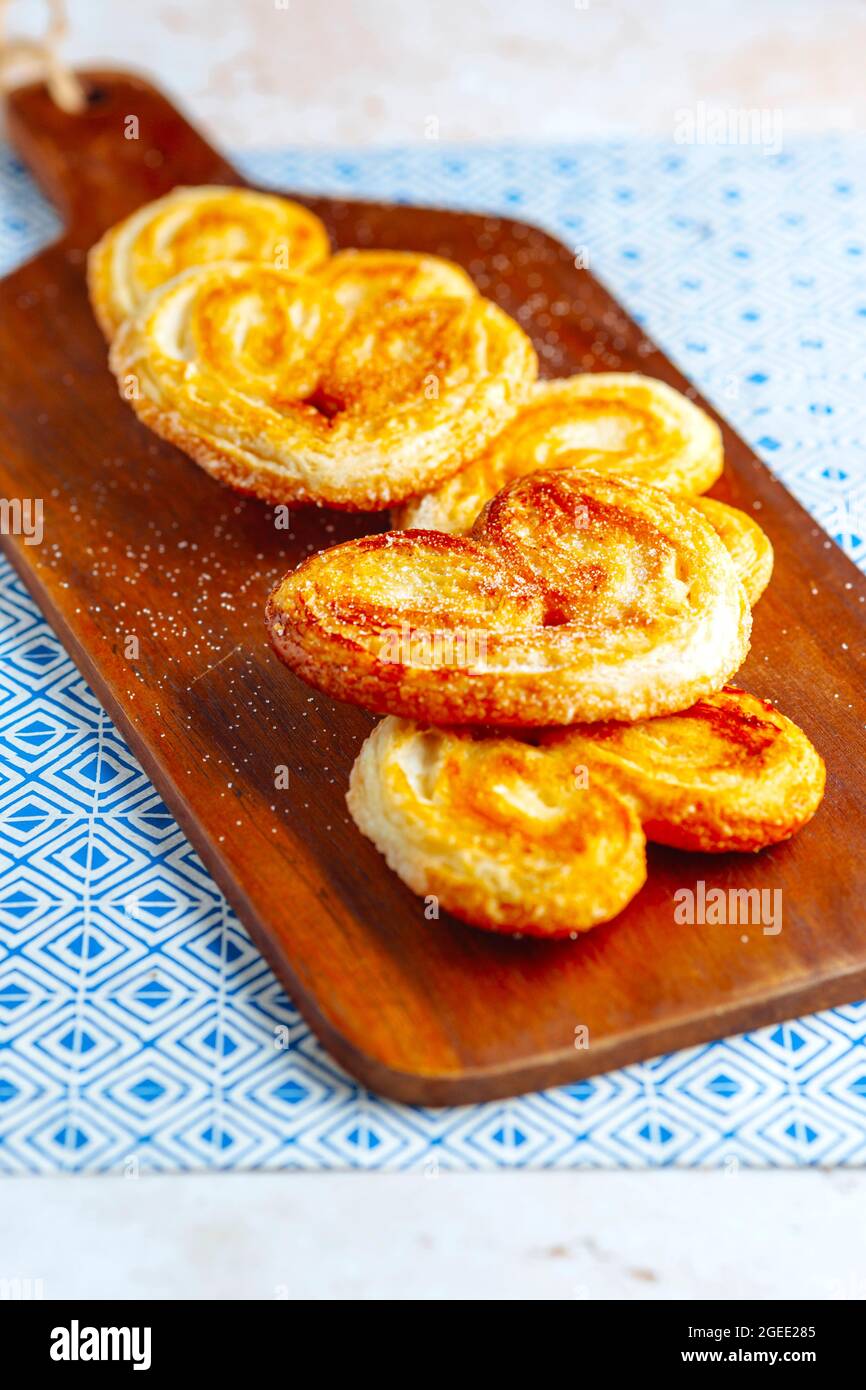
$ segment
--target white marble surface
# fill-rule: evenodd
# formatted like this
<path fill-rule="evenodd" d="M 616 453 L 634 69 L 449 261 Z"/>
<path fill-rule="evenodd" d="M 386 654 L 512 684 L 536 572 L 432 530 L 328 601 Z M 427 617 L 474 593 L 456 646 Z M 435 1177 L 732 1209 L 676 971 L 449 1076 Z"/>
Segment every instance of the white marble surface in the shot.
<path fill-rule="evenodd" d="M 866 1173 L 665 1173 L 500 1174 L 420 1177 L 344 1175 L 17 1179 L 0 1182 L 0 1278 L 42 1279 L 47 1296 L 435 1298 L 864 1298 L 866 1292 Z M 866 6 L 858 0 L 577 0 L 272 0 L 150 0 L 132 5 L 110 0 L 70 0 L 69 58 L 152 73 L 225 148 L 421 141 L 433 115 L 442 141 L 549 140 L 671 130 L 676 109 L 696 105 L 782 109 L 788 129 L 864 128 L 866 121 L 862 58 L 866 45 Z M 34 33 L 42 22 L 42 4 L 18 0 L 11 22 Z"/>
<path fill-rule="evenodd" d="M 67 0 L 71 33 L 65 52 L 75 63 L 100 61 L 155 74 L 224 147 L 413 142 L 424 138 L 428 117 L 436 116 L 442 141 L 553 140 L 603 133 L 672 130 L 675 109 L 704 104 L 782 109 L 789 127 L 866 126 L 866 87 L 861 78 L 866 39 L 866 6 L 856 0 L 618 0 L 351 0 L 137 0 Z M 18 28 L 36 32 L 43 21 L 43 0 L 15 0 L 12 17 Z"/>
<path fill-rule="evenodd" d="M 866 1298 L 866 1174 L 838 1171 L 706 1173 L 666 1171 L 651 1173 L 536 1173 L 423 1176 L 358 1174 L 232 1175 L 213 1177 L 19 1179 L 0 1184 L 0 1277 L 41 1280 L 45 1298 L 83 1297 L 244 1299 L 705 1299 Z"/>

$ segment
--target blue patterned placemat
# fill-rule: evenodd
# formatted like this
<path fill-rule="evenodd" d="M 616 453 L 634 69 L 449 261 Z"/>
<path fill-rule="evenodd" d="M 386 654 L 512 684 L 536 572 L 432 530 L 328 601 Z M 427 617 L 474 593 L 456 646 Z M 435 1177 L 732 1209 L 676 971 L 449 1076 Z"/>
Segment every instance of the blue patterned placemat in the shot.
<path fill-rule="evenodd" d="M 375 1099 L 342 1073 L 312 1037 L 4 560 L 0 564 L 0 1172 L 330 1168 L 442 1169 L 539 1166 L 598 1167 L 860 1164 L 866 1161 L 866 1004 L 853 1005 L 515 1101 L 431 1112 Z M 866 359 L 866 166 L 860 141 L 820 139 L 772 156 L 756 148 L 681 147 L 644 141 L 549 149 L 446 150 L 438 147 L 365 153 L 268 153 L 247 160 L 256 178 L 283 187 L 463 206 L 524 216 L 556 231 L 594 268 L 857 562 L 866 569 Z M 0 272 L 11 268 L 53 236 L 57 222 L 9 151 L 0 151 Z"/>

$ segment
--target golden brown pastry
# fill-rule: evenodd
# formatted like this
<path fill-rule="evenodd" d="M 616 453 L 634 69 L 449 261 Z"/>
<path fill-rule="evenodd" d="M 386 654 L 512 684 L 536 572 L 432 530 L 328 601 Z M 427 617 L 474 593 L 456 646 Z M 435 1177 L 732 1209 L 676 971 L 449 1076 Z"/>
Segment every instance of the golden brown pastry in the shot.
<path fill-rule="evenodd" d="M 390 717 L 381 722 L 366 741 L 353 767 L 347 801 L 355 822 L 385 856 L 389 865 L 417 894 L 436 896 L 441 907 L 473 925 L 493 930 L 554 937 L 580 932 L 617 914 L 641 887 L 646 877 L 644 836 L 632 805 L 602 784 L 585 787 L 573 776 L 566 760 L 512 738 L 422 727 Z"/>
<path fill-rule="evenodd" d="M 602 719 L 634 719 L 685 708 L 726 681 L 746 658 L 751 624 L 749 605 L 730 558 L 711 526 L 691 504 L 629 479 L 563 468 L 514 480 L 487 505 L 468 538 L 427 531 L 392 532 L 351 541 L 311 557 L 274 587 L 266 613 L 271 639 L 279 656 L 312 686 L 367 708 L 440 724 L 479 724 L 525 727 Z"/>
<path fill-rule="evenodd" d="M 648 839 L 684 849 L 709 852 L 756 851 L 792 836 L 812 817 L 824 794 L 825 764 L 805 734 L 771 704 L 732 686 L 702 699 L 685 712 L 630 724 L 597 724 L 549 733 L 542 739 L 547 747 L 588 768 L 590 782 L 598 777 L 634 801 Z"/>
<path fill-rule="evenodd" d="M 598 725 L 544 732 L 534 747 L 523 738 L 491 732 L 436 728 L 392 717 L 384 719 L 366 740 L 353 767 L 347 801 L 353 818 L 407 885 L 420 895 L 434 895 L 442 908 L 474 925 L 491 930 L 558 936 L 581 932 L 619 913 L 645 881 L 643 837 L 685 849 L 718 852 L 761 849 L 791 836 L 808 821 L 823 798 L 824 764 L 804 733 L 766 702 L 728 687 L 680 713 L 625 725 Z"/>
<path fill-rule="evenodd" d="M 109 360 L 122 392 L 142 420 L 225 483 L 275 503 L 308 502 L 355 510 L 376 511 L 459 468 L 519 405 L 538 368 L 530 340 L 504 312 L 480 296 L 397 301 L 351 315 L 315 276 L 299 278 L 261 264 L 223 262 L 185 272 L 155 291 L 116 334 Z"/>
<path fill-rule="evenodd" d="M 687 398 L 661 381 L 629 373 L 585 373 L 570 378 L 537 383 L 520 412 L 469 465 L 430 493 L 410 500 L 392 518 L 397 529 L 425 528 L 460 534 L 468 531 L 485 502 L 514 478 L 542 469 L 566 466 L 624 474 L 685 497 L 705 492 L 722 473 L 723 453 L 720 429 L 710 417 Z"/>
<path fill-rule="evenodd" d="M 111 339 L 122 321 L 136 311 L 150 292 L 184 270 L 221 260 L 260 262 L 299 274 L 309 271 L 327 259 L 331 247 L 322 221 L 302 205 L 279 196 L 241 188 L 205 186 L 175 188 L 171 193 L 144 206 L 110 229 L 89 253 L 88 280 L 93 310 L 106 336 Z"/>
<path fill-rule="evenodd" d="M 751 606 L 755 605 L 769 583 L 773 566 L 773 550 L 769 539 L 754 520 L 740 510 L 710 498 L 699 498 L 693 503 L 713 527 L 732 559 L 735 571 L 745 590 Z M 394 509 L 393 516 L 404 516 L 411 507 L 411 503 L 404 507 Z"/>
<path fill-rule="evenodd" d="M 468 275 L 456 264 L 440 257 L 402 251 L 350 249 L 337 253 L 316 272 L 316 280 L 331 291 L 340 303 L 350 314 L 385 307 L 401 301 L 415 301 L 432 298 L 468 299 L 477 296 L 477 290 Z"/>
<path fill-rule="evenodd" d="M 730 554 L 736 571 L 749 599 L 750 604 L 753 608 L 769 583 L 773 568 L 774 556 L 771 542 L 758 524 L 744 511 L 710 498 L 695 499 L 693 504 L 711 524 Z"/>

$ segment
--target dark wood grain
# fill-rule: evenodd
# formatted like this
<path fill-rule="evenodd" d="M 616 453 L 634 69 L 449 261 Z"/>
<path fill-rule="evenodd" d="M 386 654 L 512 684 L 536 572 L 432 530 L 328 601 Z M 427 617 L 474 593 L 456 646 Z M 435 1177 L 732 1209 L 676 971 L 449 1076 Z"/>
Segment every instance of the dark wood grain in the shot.
<path fill-rule="evenodd" d="M 87 74 L 94 98 L 82 117 L 63 115 L 40 86 L 21 89 L 10 100 L 10 123 L 19 150 L 68 222 L 63 238 L 0 285 L 3 439 L 0 485 L 5 496 L 44 498 L 46 539 L 38 548 L 6 536 L 6 549 L 35 598 L 308 1021 L 334 1055 L 367 1085 L 391 1097 L 427 1104 L 466 1102 L 559 1083 L 866 994 L 863 651 L 864 579 L 730 429 L 724 429 L 728 466 L 717 496 L 758 513 L 776 548 L 776 574 L 756 613 L 753 650 L 739 683 L 774 700 L 810 733 L 829 765 L 828 791 L 819 816 L 794 841 L 757 856 L 699 857 L 652 849 L 649 883 L 623 916 L 573 945 L 497 939 L 448 920 L 426 921 L 422 903 L 394 877 L 347 816 L 344 799 L 349 769 L 372 718 L 314 695 L 277 663 L 265 640 L 261 610 L 273 580 L 312 549 L 385 525 L 384 519 L 297 511 L 291 534 L 275 530 L 271 509 L 223 490 L 178 452 L 148 434 L 118 397 L 85 293 L 83 254 L 101 230 L 134 207 L 180 183 L 241 180 L 155 90 L 125 74 Z M 335 244 L 398 247 L 443 253 L 469 268 L 482 289 L 512 313 L 531 302 L 529 321 L 548 376 L 584 369 L 640 369 L 685 389 L 684 379 L 564 247 L 539 230 L 500 218 L 318 198 L 305 200 L 325 219 Z M 753 927 L 675 926 L 673 893 L 701 878 L 711 884 L 782 889 L 785 925 L 777 937 Z M 122 123 L 129 113 L 139 117 L 140 140 L 125 140 Z M 574 1049 L 575 1026 L 589 1027 L 589 1049 Z M 275 768 L 290 768 L 289 790 L 275 791 Z M 139 659 L 125 658 L 127 634 L 139 637 Z"/>

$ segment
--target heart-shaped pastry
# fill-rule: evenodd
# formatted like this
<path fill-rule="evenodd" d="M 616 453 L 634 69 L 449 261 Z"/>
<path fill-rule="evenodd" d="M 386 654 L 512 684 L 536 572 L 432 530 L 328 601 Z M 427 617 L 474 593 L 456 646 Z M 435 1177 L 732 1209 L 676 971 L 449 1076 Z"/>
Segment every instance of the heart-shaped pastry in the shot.
<path fill-rule="evenodd" d="M 418 894 L 434 896 L 443 910 L 487 930 L 555 937 L 580 933 L 620 912 L 645 882 L 645 839 L 702 851 L 759 850 L 793 835 L 811 818 L 823 797 L 825 765 L 804 733 L 767 702 L 729 687 L 680 713 L 627 725 L 607 724 L 547 732 L 531 742 L 487 731 L 436 728 L 396 718 L 385 718 L 365 741 L 353 768 L 346 802 L 359 828 L 381 850 L 391 868 Z"/>
<path fill-rule="evenodd" d="M 568 378 L 536 383 L 518 413 L 483 451 L 458 473 L 427 494 L 412 499 L 394 512 L 393 523 L 398 529 L 429 528 L 457 534 L 467 532 L 484 504 L 514 478 L 542 469 L 567 466 L 626 475 L 685 497 L 705 492 L 722 473 L 723 453 L 720 427 L 700 408 L 666 383 L 634 373 L 584 373 Z"/>
<path fill-rule="evenodd" d="M 309 683 L 330 694 L 376 711 L 436 722 L 526 727 L 609 719 L 635 719 L 682 709 L 724 684 L 746 657 L 751 626 L 749 603 L 729 555 L 710 524 L 691 503 L 624 478 L 565 468 L 516 479 L 487 505 L 468 538 L 427 531 L 391 532 L 345 543 L 310 558 L 275 587 L 268 602 L 267 620 L 273 645 L 282 659 Z"/>
<path fill-rule="evenodd" d="M 278 196 L 241 188 L 204 186 L 179 188 L 143 206 L 109 230 L 91 250 L 88 259 L 88 283 L 93 310 L 107 338 L 111 339 L 123 320 L 135 313 L 149 293 L 184 270 L 222 260 L 259 262 L 300 275 L 325 262 L 331 247 L 322 221 L 299 203 Z"/>
<path fill-rule="evenodd" d="M 534 379 L 538 362 L 528 337 L 500 308 L 478 295 L 381 301 L 381 276 L 371 289 L 359 268 L 344 273 L 337 294 L 314 276 L 299 278 L 265 265 L 224 262 L 184 272 L 154 292 L 114 338 L 109 361 L 122 393 L 145 424 L 181 448 L 221 481 L 275 503 L 306 502 L 356 510 L 377 510 L 427 487 L 461 467 L 510 417 Z M 371 308 L 363 309 L 364 294 L 371 295 Z"/>

